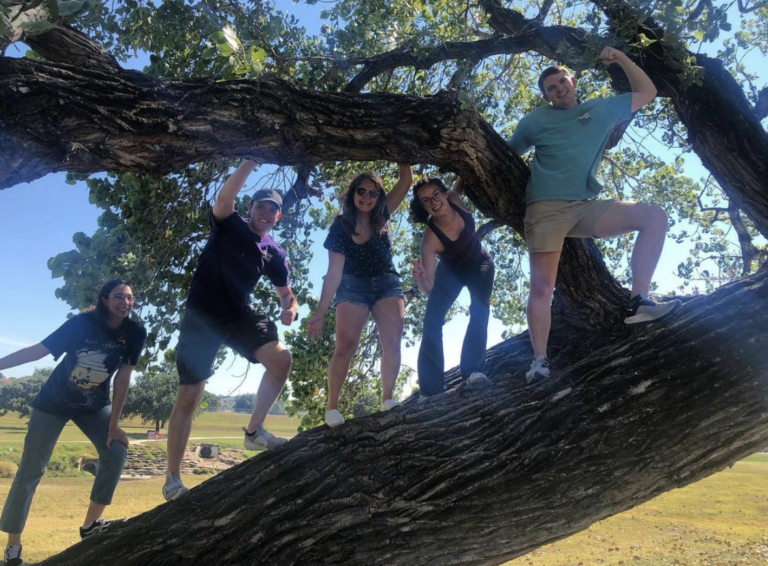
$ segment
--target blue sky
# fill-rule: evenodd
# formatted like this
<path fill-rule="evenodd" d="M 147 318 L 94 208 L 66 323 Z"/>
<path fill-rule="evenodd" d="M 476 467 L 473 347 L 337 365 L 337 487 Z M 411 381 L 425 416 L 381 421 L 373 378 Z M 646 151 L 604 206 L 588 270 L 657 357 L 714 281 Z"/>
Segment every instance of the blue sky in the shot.
<path fill-rule="evenodd" d="M 75 232 L 94 233 L 99 210 L 88 203 L 88 192 L 83 182 L 73 186 L 64 184 L 64 174 L 53 174 L 32 183 L 19 185 L 0 192 L 0 263 L 3 267 L 0 283 L 0 358 L 26 345 L 37 343 L 63 323 L 70 309 L 64 302 L 55 298 L 55 290 L 62 280 L 53 280 L 46 264 L 49 258 L 73 248 L 72 237 Z M 672 275 L 685 255 L 684 247 L 668 242 L 655 279 L 662 293 L 672 291 L 679 283 Z M 231 393 L 240 383 L 248 365 L 231 357 L 210 381 L 207 389 L 218 394 Z M 446 326 L 446 365 L 451 367 L 457 364 L 466 321 L 462 316 Z M 297 15 L 313 34 L 322 24 L 317 17 L 318 7 L 279 2 L 283 7 Z M 322 236 L 318 236 L 315 257 L 311 265 L 311 279 L 318 294 L 327 265 L 327 255 L 320 247 Z M 31 374 L 35 367 L 51 366 L 55 362 L 49 357 L 37 362 L 2 371 L 3 375 L 17 377 Z M 238 393 L 256 391 L 263 370 L 260 365 L 251 368 Z M 491 321 L 488 346 L 499 343 L 503 329 L 497 321 Z M 402 363 L 415 368 L 417 351 L 405 350 Z M 692 165 L 688 173 L 695 178 L 706 175 L 700 165 Z M 143 61 L 134 59 L 125 66 L 141 68 Z M 251 183 L 261 177 L 256 171 L 251 177 Z M 465 291 L 460 299 L 466 303 L 469 297 Z M 306 314 L 306 309 L 302 309 L 302 319 Z"/>

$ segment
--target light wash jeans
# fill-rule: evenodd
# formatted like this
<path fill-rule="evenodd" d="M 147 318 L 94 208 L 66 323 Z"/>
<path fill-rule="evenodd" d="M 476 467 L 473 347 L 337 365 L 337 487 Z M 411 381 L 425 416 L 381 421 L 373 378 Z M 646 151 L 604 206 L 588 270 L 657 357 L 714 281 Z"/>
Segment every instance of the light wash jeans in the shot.
<path fill-rule="evenodd" d="M 21 461 L 4 506 L 0 523 L 0 531 L 8 533 L 23 533 L 32 500 L 38 484 L 44 474 L 56 443 L 64 427 L 70 419 L 33 409 L 30 418 Z M 71 419 L 96 447 L 99 455 L 97 471 L 90 498 L 93 502 L 105 505 L 110 504 L 127 456 L 127 447 L 115 439 L 108 450 L 106 443 L 111 412 L 111 404 L 98 411 L 83 414 Z"/>

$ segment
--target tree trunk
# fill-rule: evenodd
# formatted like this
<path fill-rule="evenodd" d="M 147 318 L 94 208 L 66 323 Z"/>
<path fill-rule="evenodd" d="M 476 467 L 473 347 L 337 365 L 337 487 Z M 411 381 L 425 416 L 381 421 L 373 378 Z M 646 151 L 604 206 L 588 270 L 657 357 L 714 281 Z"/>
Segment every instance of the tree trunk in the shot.
<path fill-rule="evenodd" d="M 454 375 L 447 392 L 423 404 L 410 400 L 398 409 L 351 421 L 337 429 L 317 428 L 301 434 L 283 447 L 258 456 L 205 482 L 185 497 L 127 521 L 117 529 L 73 547 L 43 564 L 166 566 L 209 562 L 231 565 L 490 565 L 504 562 L 583 529 L 594 522 L 630 508 L 671 489 L 697 481 L 768 445 L 768 315 L 764 306 L 768 300 L 768 270 L 691 301 L 664 321 L 642 327 L 616 327 L 611 331 L 593 332 L 560 323 L 553 331 L 554 375 L 550 380 L 526 387 L 523 374 L 532 354 L 525 334 L 491 349 L 486 366 L 495 383 L 488 392 L 469 392 Z"/>
<path fill-rule="evenodd" d="M 161 423 L 158 419 L 156 422 L 156 434 L 159 434 L 161 427 Z"/>

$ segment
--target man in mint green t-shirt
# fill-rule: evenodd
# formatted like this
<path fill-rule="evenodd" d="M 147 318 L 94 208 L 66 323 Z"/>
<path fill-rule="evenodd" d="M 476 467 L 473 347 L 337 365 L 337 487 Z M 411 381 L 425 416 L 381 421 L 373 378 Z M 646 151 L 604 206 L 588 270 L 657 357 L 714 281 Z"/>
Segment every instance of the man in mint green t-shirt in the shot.
<path fill-rule="evenodd" d="M 595 177 L 598 165 L 613 128 L 619 123 L 631 119 L 632 114 L 655 98 L 656 89 L 649 77 L 623 53 L 612 48 L 605 48 L 599 57 L 607 64 L 617 63 L 626 74 L 631 86 L 631 93 L 579 102 L 575 92 L 575 80 L 565 67 L 548 67 L 537 81 L 543 97 L 550 104 L 538 108 L 522 119 L 508 143 L 518 156 L 535 147 L 530 179 L 526 189 L 525 235 L 530 254 L 531 287 L 527 309 L 528 324 L 535 358 L 526 374 L 527 382 L 548 377 L 547 344 L 551 323 L 551 300 L 564 238 L 610 237 L 637 231 L 638 235 L 632 255 L 631 266 L 633 276 L 631 298 L 626 308 L 625 323 L 630 324 L 655 320 L 671 312 L 681 301 L 658 303 L 648 297 L 651 279 L 663 247 L 667 226 L 667 214 L 657 205 L 596 199 L 602 188 Z"/>

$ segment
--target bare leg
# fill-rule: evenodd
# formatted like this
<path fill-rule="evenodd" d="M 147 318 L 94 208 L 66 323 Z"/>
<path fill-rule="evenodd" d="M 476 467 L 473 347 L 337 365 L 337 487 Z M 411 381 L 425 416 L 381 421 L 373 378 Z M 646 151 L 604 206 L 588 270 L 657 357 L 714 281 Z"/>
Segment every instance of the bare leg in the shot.
<path fill-rule="evenodd" d="M 21 545 L 21 539 L 22 533 L 8 533 L 8 539 L 7 546 L 12 546 Z"/>
<path fill-rule="evenodd" d="M 340 392 L 349 370 L 351 359 L 357 348 L 363 328 L 368 318 L 369 308 L 347 302 L 342 302 L 336 306 L 336 341 L 334 353 L 330 361 L 328 371 L 328 395 L 327 410 L 338 409 Z"/>
<path fill-rule="evenodd" d="M 252 414 L 246 431 L 251 435 L 263 423 L 269 411 L 285 385 L 290 371 L 291 363 L 291 354 L 280 341 L 273 341 L 257 349 L 254 355 L 266 368 L 258 390 Z"/>
<path fill-rule="evenodd" d="M 191 426 L 194 412 L 201 400 L 205 386 L 205 381 L 190 385 L 180 385 L 177 400 L 168 423 L 167 451 L 168 455 L 168 471 L 176 477 L 180 477 L 180 467 L 191 431 Z"/>
<path fill-rule="evenodd" d="M 84 521 L 83 526 L 84 527 L 90 526 L 95 520 L 103 516 L 103 514 L 106 508 L 106 505 L 90 501 L 86 516 Z"/>
<path fill-rule="evenodd" d="M 661 254 L 665 240 L 668 220 L 666 213 L 659 206 L 629 202 L 617 202 L 605 212 L 595 225 L 593 232 L 595 237 L 611 237 L 635 231 L 638 233 L 631 260 L 632 278 L 632 298 L 641 293 L 649 293 L 651 280 Z"/>
<path fill-rule="evenodd" d="M 551 300 L 556 278 L 561 252 L 543 252 L 539 253 L 530 253 L 530 270 L 531 274 L 529 298 L 527 308 L 527 318 L 534 356 L 546 356 L 548 339 L 551 325 Z"/>
<path fill-rule="evenodd" d="M 382 348 L 381 373 L 382 383 L 382 402 L 392 398 L 394 387 L 400 370 L 401 360 L 401 346 L 403 330 L 404 308 L 404 300 L 399 297 L 389 297 L 376 302 L 373 306 L 371 312 L 378 329 L 380 341 Z"/>

